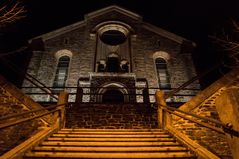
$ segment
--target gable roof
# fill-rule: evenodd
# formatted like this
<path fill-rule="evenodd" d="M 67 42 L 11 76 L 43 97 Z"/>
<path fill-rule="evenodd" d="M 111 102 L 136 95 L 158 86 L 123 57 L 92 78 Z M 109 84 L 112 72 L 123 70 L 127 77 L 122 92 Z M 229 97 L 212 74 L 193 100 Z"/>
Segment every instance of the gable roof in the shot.
<path fill-rule="evenodd" d="M 132 18 L 133 19 L 137 20 L 142 21 L 142 17 L 139 15 L 135 13 L 125 9 L 116 5 L 111 5 L 111 6 L 103 8 L 93 12 L 86 14 L 85 17 L 86 20 L 92 18 L 105 14 L 109 12 L 115 11 L 127 16 Z"/>
<path fill-rule="evenodd" d="M 153 25 L 142 21 L 142 17 L 139 15 L 135 13 L 118 6 L 114 5 L 107 7 L 89 13 L 84 16 L 84 20 L 72 24 L 55 30 L 50 32 L 33 38 L 29 40 L 29 43 L 31 43 L 31 41 L 35 39 L 42 38 L 43 41 L 50 39 L 63 34 L 71 31 L 83 26 L 86 26 L 88 18 L 89 19 L 94 18 L 101 15 L 114 11 L 118 12 L 138 21 L 142 22 L 142 26 L 143 27 L 146 29 L 171 40 L 177 42 L 181 44 L 183 41 L 188 40 L 184 38 L 173 33 L 167 31 L 163 29 Z M 197 44 L 193 43 L 194 46 L 197 46 L 195 45 Z"/>
<path fill-rule="evenodd" d="M 165 30 L 154 25 L 144 22 L 142 27 L 143 27 L 148 30 L 153 32 L 164 37 L 166 37 L 171 40 L 177 42 L 181 44 L 184 42 L 182 41 L 191 41 L 194 47 L 195 45 L 196 47 L 196 43 L 190 40 L 188 40 L 182 37 L 171 32 Z"/>

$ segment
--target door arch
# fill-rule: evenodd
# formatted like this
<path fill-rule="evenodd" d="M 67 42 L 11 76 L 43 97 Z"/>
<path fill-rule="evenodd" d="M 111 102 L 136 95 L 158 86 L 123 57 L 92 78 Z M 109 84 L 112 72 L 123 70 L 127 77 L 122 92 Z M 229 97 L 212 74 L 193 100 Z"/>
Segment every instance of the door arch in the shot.
<path fill-rule="evenodd" d="M 108 89 L 110 90 L 106 90 L 104 94 L 102 96 L 102 102 L 105 103 L 123 103 L 124 101 L 124 94 L 120 91 L 116 89 Z"/>
<path fill-rule="evenodd" d="M 129 93 L 127 89 L 123 84 L 115 82 L 111 82 L 113 83 L 106 83 L 100 86 L 102 87 L 97 91 L 97 94 L 100 94 L 96 96 L 96 102 L 103 102 L 103 100 L 111 100 L 109 96 L 109 95 L 113 95 L 113 93 L 119 96 L 120 97 L 112 97 L 112 101 L 113 100 L 125 102 L 129 102 L 129 97 L 128 93 Z"/>

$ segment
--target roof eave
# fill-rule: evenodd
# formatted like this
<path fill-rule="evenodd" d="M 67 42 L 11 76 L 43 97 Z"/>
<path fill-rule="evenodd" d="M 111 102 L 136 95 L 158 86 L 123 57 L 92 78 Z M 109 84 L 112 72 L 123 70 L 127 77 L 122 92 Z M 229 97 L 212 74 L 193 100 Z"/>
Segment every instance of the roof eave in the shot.
<path fill-rule="evenodd" d="M 153 32 L 169 39 L 181 44 L 184 42 L 182 41 L 191 41 L 193 46 L 196 47 L 196 43 L 190 40 L 184 38 L 173 33 L 167 31 L 163 29 L 148 23 L 144 22 L 143 25 L 144 28 Z"/>
<path fill-rule="evenodd" d="M 30 43 L 31 43 L 31 41 L 35 39 L 42 38 L 43 41 L 46 41 L 47 40 L 63 34 L 69 32 L 85 25 L 86 25 L 86 24 L 85 20 L 78 22 L 67 26 L 65 27 L 60 28 L 45 34 L 43 34 L 39 36 L 33 38 L 27 41 Z"/>

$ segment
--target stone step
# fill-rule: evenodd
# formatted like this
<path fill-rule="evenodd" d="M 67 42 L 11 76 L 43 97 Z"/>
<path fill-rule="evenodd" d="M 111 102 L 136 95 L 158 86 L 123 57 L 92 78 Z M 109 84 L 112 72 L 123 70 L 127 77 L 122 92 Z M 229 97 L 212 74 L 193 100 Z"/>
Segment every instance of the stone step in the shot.
<path fill-rule="evenodd" d="M 38 159 L 44 158 L 48 158 L 63 159 L 61 158 L 67 159 L 78 158 L 85 159 L 83 158 L 92 159 L 97 159 L 101 158 L 108 159 L 127 159 L 131 158 L 138 159 L 152 159 L 152 158 L 156 159 L 165 158 L 163 159 L 172 158 L 180 158 L 182 159 L 195 158 L 194 155 L 193 155 L 188 152 L 139 152 L 135 153 L 127 152 L 107 153 L 100 153 L 102 152 L 97 153 L 91 152 L 93 153 L 83 152 L 72 152 L 68 153 L 64 152 L 28 152 L 25 156 L 24 158 L 26 159 L 35 158 L 33 159 L 40 158 Z"/>
<path fill-rule="evenodd" d="M 163 132 L 163 130 L 161 129 L 83 129 L 79 128 L 75 129 L 68 128 L 70 129 L 65 128 L 63 129 L 62 129 L 58 132 L 65 132 L 63 131 L 72 132 L 79 132 L 77 131 L 82 132 Z"/>
<path fill-rule="evenodd" d="M 157 131 L 153 132 L 122 132 L 124 131 L 120 132 L 121 131 L 115 132 L 105 132 L 103 131 L 101 132 L 97 131 L 95 132 L 91 131 L 93 132 L 77 131 L 60 131 L 56 134 L 72 134 L 87 135 L 163 135 L 168 133 L 164 132 L 159 132 L 161 131 L 155 132 Z"/>
<path fill-rule="evenodd" d="M 170 135 L 166 134 L 142 134 L 144 135 L 140 134 L 134 134 L 136 135 L 132 134 L 128 135 L 129 134 L 124 135 L 126 134 L 112 134 L 114 135 L 106 134 L 62 134 L 56 133 L 58 134 L 54 134 L 50 137 L 61 137 L 66 138 L 64 137 L 73 138 L 167 138 L 171 137 Z"/>
<path fill-rule="evenodd" d="M 188 149 L 180 146 L 160 147 L 86 147 L 82 146 L 77 147 L 69 146 L 68 147 L 64 146 L 61 146 L 57 145 L 59 146 L 40 146 L 36 147 L 31 151 L 45 151 L 50 152 L 48 151 L 57 152 L 95 152 L 95 153 L 102 152 L 141 152 L 175 152 L 182 151 L 180 152 L 187 151 L 188 151 Z"/>
<path fill-rule="evenodd" d="M 196 158 L 188 149 L 184 147 L 180 144 L 170 135 L 166 132 L 164 132 L 160 129 L 93 129 L 63 129 L 52 135 L 45 140 L 41 142 L 38 146 L 33 147 L 30 151 L 26 153 L 24 159 L 39 159 L 48 158 L 63 159 L 78 158 L 97 159 L 101 158 L 110 159 L 125 159 L 127 158 L 142 159 L 159 158 L 157 159 L 175 158 L 179 158 L 183 159 L 190 158 Z"/>
<path fill-rule="evenodd" d="M 44 141 L 39 145 L 44 146 L 75 146 L 73 147 L 80 146 L 86 146 L 84 147 L 91 146 L 95 146 L 100 147 L 98 146 L 109 147 L 134 147 L 151 146 L 179 146 L 180 144 L 174 141 L 162 142 L 122 142 L 124 141 L 120 142 L 91 142 L 93 141 L 87 142 L 82 142 L 66 141 L 62 142 L 58 141 Z"/>
<path fill-rule="evenodd" d="M 108 142 L 106 141 L 111 142 L 171 142 L 176 141 L 172 138 L 75 138 L 65 137 L 61 138 L 57 137 L 50 137 L 46 140 L 49 141 L 66 141 L 83 142 Z"/>

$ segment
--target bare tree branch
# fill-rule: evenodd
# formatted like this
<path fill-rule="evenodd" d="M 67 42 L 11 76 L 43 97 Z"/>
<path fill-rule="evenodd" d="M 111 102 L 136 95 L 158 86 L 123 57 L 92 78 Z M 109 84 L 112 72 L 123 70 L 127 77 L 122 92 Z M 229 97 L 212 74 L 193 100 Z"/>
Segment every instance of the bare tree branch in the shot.
<path fill-rule="evenodd" d="M 18 53 L 27 49 L 29 47 L 25 46 L 23 46 L 13 51 L 6 52 L 2 53 L 0 53 L 0 58 L 6 56 Z"/>
<path fill-rule="evenodd" d="M 213 39 L 215 43 L 219 44 L 221 47 L 228 51 L 232 51 L 239 52 L 239 43 L 231 41 L 229 41 L 229 38 L 225 37 L 225 39 L 219 38 L 215 36 L 209 36 L 209 38 Z"/>
<path fill-rule="evenodd" d="M 224 31 L 223 30 L 220 36 L 209 36 L 210 39 L 216 44 L 224 51 L 226 51 L 227 55 L 227 56 L 230 60 L 230 63 L 226 64 L 227 66 L 234 67 L 239 66 L 239 43 L 238 39 L 232 36 L 233 35 L 238 34 L 239 30 L 239 26 L 237 22 L 233 20 L 231 20 L 232 27 L 231 30 L 234 33 L 230 35 Z"/>
<path fill-rule="evenodd" d="M 10 2 L 8 4 L 4 4 L 1 8 L 0 6 L 0 27 L 2 27 L 6 26 L 6 25 L 14 22 L 25 17 L 26 10 L 24 6 L 19 3 L 21 2 L 16 2 L 15 4 L 11 5 Z"/>
<path fill-rule="evenodd" d="M 237 22 L 232 19 L 231 22 L 232 20 L 232 24 L 235 29 L 235 32 L 239 32 L 239 24 L 238 26 Z"/>

